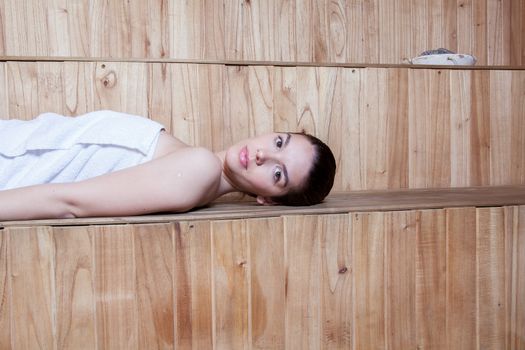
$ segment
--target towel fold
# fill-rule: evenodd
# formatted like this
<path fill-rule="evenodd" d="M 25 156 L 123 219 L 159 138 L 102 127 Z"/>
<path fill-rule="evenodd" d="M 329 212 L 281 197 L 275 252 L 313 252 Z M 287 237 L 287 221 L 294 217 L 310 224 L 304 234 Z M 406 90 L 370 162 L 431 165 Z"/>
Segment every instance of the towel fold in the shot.
<path fill-rule="evenodd" d="M 117 112 L 104 110 L 89 113 L 75 118 L 62 116 L 54 113 L 45 113 L 30 121 L 10 120 L 0 122 L 0 189 L 7 189 L 45 183 L 58 183 L 79 181 L 140 164 L 152 158 L 160 131 L 164 128 L 161 124 L 145 118 Z"/>

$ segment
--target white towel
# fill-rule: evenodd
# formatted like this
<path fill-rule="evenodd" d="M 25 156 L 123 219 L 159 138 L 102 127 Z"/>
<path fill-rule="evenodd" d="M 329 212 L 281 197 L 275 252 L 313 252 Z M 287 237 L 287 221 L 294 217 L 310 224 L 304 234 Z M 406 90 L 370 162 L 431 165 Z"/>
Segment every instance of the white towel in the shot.
<path fill-rule="evenodd" d="M 114 171 L 137 165 L 150 160 L 153 155 L 160 131 L 164 128 L 162 125 L 146 118 L 106 110 L 93 112 L 74 118 L 61 116 L 53 113 L 45 113 L 30 121 L 10 120 L 0 122 L 0 190 L 45 183 L 58 183 L 79 181 Z"/>

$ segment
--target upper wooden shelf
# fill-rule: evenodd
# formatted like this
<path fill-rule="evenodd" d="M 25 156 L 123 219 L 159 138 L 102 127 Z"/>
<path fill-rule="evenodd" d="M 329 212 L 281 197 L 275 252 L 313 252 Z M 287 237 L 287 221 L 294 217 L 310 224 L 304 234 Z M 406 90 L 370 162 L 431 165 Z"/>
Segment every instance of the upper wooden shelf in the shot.
<path fill-rule="evenodd" d="M 305 207 L 261 206 L 253 202 L 244 201 L 225 203 L 216 203 L 204 208 L 181 214 L 162 214 L 126 217 L 86 218 L 51 220 L 14 221 L 0 222 L 0 227 L 17 226 L 62 226 L 161 223 L 177 221 L 210 220 L 239 219 L 251 218 L 274 217 L 286 215 L 310 215 L 358 212 L 412 210 L 449 208 L 458 207 L 491 207 L 521 205 L 525 205 L 525 185 L 511 186 L 477 187 L 457 188 L 371 191 L 361 191 L 331 194 L 324 202 L 318 205 Z"/>
<path fill-rule="evenodd" d="M 234 60 L 210 60 L 188 59 L 158 58 L 123 58 L 101 57 L 79 57 L 45 56 L 0 56 L 0 62 L 102 62 L 151 63 L 169 63 L 192 64 L 226 65 L 239 66 L 268 66 L 291 67 L 330 67 L 353 68 L 400 68 L 423 69 L 444 69 L 467 70 L 525 70 L 525 66 L 515 65 L 476 65 L 472 66 L 458 65 L 418 65 L 405 63 L 395 64 L 383 64 L 361 63 L 350 62 L 344 63 L 322 62 L 281 61 L 266 61 Z"/>

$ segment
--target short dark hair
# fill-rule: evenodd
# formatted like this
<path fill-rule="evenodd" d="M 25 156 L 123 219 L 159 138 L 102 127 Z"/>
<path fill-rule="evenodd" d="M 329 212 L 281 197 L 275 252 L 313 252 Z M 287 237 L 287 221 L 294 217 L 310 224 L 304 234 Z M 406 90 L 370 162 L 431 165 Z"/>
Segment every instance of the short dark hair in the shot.
<path fill-rule="evenodd" d="M 294 189 L 284 195 L 270 198 L 272 201 L 278 204 L 293 206 L 306 206 L 320 203 L 329 193 L 333 185 L 336 169 L 336 162 L 331 149 L 323 142 L 314 136 L 304 133 L 293 133 L 306 137 L 314 147 L 315 152 L 313 161 L 308 175 L 304 183 L 300 188 Z"/>

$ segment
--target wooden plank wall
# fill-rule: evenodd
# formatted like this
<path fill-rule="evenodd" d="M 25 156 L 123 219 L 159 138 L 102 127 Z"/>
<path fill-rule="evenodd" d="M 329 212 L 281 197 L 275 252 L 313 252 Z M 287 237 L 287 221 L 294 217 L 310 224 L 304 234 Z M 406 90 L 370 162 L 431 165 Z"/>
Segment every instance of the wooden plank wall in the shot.
<path fill-rule="evenodd" d="M 53 348 L 66 349 L 99 348 L 154 349 L 381 349 L 524 349 L 525 342 L 525 207 L 465 208 L 279 217 L 244 220 L 219 220 L 136 225 L 57 227 L 5 227 L 0 234 L 0 349 Z"/>
<path fill-rule="evenodd" d="M 17 56 L 63 56 L 131 58 L 167 58 L 209 60 L 235 60 L 374 63 L 397 64 L 426 50 L 441 47 L 475 55 L 481 65 L 525 65 L 525 6 L 522 0 L 434 0 L 430 1 L 396 0 L 213 0 L 186 1 L 182 0 L 106 1 L 27 0 L 23 1 L 1 0 L 0 5 L 0 55 Z"/>
<path fill-rule="evenodd" d="M 419 188 L 525 184 L 525 70 L 456 70 L 434 69 L 244 66 L 123 62 L 0 62 L 0 118 L 30 119 L 42 112 L 50 111 L 68 115 L 76 115 L 98 109 L 111 109 L 150 117 L 163 123 L 170 132 L 188 143 L 220 150 L 241 139 L 274 130 L 305 130 L 327 141 L 335 153 L 339 167 L 334 187 L 334 191 L 382 189 Z"/>

